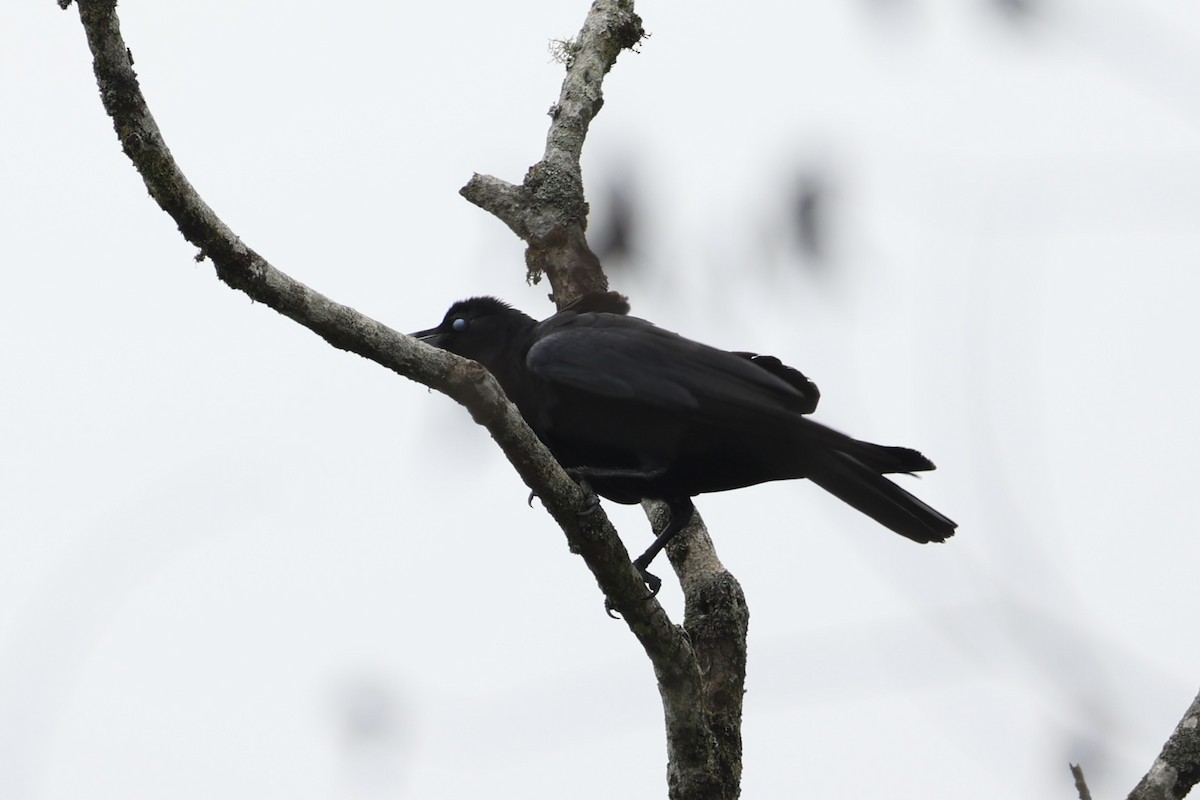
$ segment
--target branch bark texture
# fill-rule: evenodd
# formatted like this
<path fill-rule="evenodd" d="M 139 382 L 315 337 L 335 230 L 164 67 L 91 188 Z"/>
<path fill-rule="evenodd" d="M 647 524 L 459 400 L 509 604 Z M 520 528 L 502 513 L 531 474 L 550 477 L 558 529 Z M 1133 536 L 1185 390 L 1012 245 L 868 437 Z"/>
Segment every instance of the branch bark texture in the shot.
<path fill-rule="evenodd" d="M 595 0 L 576 39 L 561 46 L 567 67 L 558 102 L 554 104 L 543 159 L 529 169 L 521 186 L 491 176 L 476 174 L 460 194 L 496 216 L 526 242 L 527 277 L 532 282 L 547 274 L 552 288 L 551 298 L 560 309 L 586 293 L 607 290 L 608 284 L 599 263 L 585 241 L 587 207 L 579 159 L 592 120 L 603 105 L 602 82 L 623 49 L 635 47 L 645 35 L 631 0 Z M 740 794 L 742 697 L 744 689 L 748 611 L 740 585 L 721 564 L 699 514 L 667 551 L 685 593 L 685 628 L 690 648 L 677 651 L 686 660 L 670 664 L 652 658 L 664 707 L 668 754 L 668 785 L 670 798 L 734 798 Z M 654 528 L 660 530 L 668 518 L 662 503 L 645 503 Z"/>
<path fill-rule="evenodd" d="M 1200 693 L 1191 704 L 1146 775 L 1128 796 L 1129 800 L 1181 800 L 1200 780 Z"/>
<path fill-rule="evenodd" d="M 576 39 L 562 44 L 560 50 L 567 68 L 558 101 L 550 108 L 551 123 L 542 160 L 529 169 L 522 184 L 514 185 L 495 177 L 477 174 L 459 191 L 465 198 L 499 218 L 527 243 L 526 259 L 529 280 L 536 283 L 544 273 L 550 276 L 553 300 L 560 309 L 584 294 L 608 289 L 607 281 L 585 238 L 588 208 L 584 195 L 580 157 L 591 122 L 603 105 L 602 82 L 622 50 L 636 46 L 645 35 L 632 0 L 595 0 Z"/>
<path fill-rule="evenodd" d="M 667 555 L 681 582 L 685 599 L 684 628 L 691 643 L 701 678 L 698 696 L 683 693 L 659 678 L 668 731 L 668 781 L 672 797 L 735 797 L 739 794 L 742 763 L 741 724 L 746 667 L 749 612 L 740 585 L 721 563 L 698 511 L 687 528 L 667 546 Z M 664 502 L 647 501 L 643 504 L 656 530 L 667 523 L 670 513 Z"/>

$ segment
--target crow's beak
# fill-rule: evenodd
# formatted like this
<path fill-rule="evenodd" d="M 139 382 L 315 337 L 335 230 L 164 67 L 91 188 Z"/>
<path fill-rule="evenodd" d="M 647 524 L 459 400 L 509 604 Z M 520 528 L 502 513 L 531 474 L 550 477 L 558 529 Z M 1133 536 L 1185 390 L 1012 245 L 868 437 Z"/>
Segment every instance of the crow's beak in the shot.
<path fill-rule="evenodd" d="M 438 328 L 432 328 L 407 335 L 420 340 L 435 347 L 441 347 L 441 341 L 442 335 Z"/>

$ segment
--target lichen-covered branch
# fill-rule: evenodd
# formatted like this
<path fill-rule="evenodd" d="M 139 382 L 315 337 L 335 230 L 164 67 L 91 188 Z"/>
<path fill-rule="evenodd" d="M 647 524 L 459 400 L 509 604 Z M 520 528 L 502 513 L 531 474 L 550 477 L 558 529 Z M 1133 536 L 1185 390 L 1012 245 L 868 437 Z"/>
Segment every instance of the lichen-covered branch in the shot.
<path fill-rule="evenodd" d="M 586 243 L 586 203 L 579 160 L 590 123 L 603 105 L 602 81 L 624 48 L 633 48 L 645 36 L 631 0 L 595 0 L 577 38 L 559 45 L 567 67 L 558 102 L 553 105 L 544 158 L 529 169 L 521 185 L 477 173 L 461 191 L 465 198 L 497 216 L 527 244 L 526 257 L 529 280 L 549 277 L 553 300 L 560 309 L 586 293 L 606 290 L 608 285 L 600 264 Z M 742 758 L 741 721 L 745 674 L 748 611 L 740 585 L 720 562 L 699 514 L 667 550 L 685 593 L 685 627 L 691 647 L 684 660 L 673 664 L 653 661 L 664 708 L 667 737 L 669 797 L 720 800 L 739 796 Z M 666 523 L 659 503 L 644 503 L 656 530 Z"/>
<path fill-rule="evenodd" d="M 667 554 L 681 582 L 685 598 L 684 628 L 691 643 L 702 679 L 700 696 L 671 704 L 664 701 L 669 688 L 660 680 L 669 734 L 674 728 L 676 735 L 668 735 L 669 761 L 668 771 L 669 785 L 688 789 L 671 796 L 727 798 L 739 795 L 742 764 L 741 724 L 746 666 L 749 613 L 741 586 L 720 562 L 699 513 L 694 514 L 691 524 L 668 544 Z M 647 501 L 643 503 L 656 529 L 665 524 L 670 512 L 663 502 Z M 690 729 L 703 730 L 705 738 L 683 736 Z M 679 752 L 682 747 L 690 748 L 689 752 Z"/>
<path fill-rule="evenodd" d="M 543 159 L 529 169 L 520 186 L 490 176 L 476 175 L 460 190 L 464 197 L 503 220 L 527 245 L 526 257 L 529 281 L 537 282 L 544 273 L 549 276 L 556 305 L 561 308 L 586 293 L 607 290 L 607 281 L 586 241 L 587 208 L 579 163 L 581 151 L 591 122 L 603 104 L 602 82 L 622 50 L 633 48 L 645 35 L 632 0 L 595 0 L 577 37 L 559 48 L 567 69 L 558 100 L 550 109 L 551 122 Z"/>
<path fill-rule="evenodd" d="M 1148 772 L 1129 795 L 1129 800 L 1181 800 L 1200 780 L 1200 694 L 1198 694 L 1189 707 Z"/>

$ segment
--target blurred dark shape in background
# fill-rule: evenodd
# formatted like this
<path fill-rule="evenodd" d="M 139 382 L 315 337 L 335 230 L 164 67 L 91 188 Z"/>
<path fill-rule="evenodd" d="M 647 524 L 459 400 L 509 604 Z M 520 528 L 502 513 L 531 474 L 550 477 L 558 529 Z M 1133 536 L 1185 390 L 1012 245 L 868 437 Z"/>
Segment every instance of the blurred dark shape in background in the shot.
<path fill-rule="evenodd" d="M 867 11 L 874 20 L 886 24 L 899 24 L 904 23 L 911 19 L 915 14 L 916 9 L 913 0 L 864 0 L 863 4 Z"/>
<path fill-rule="evenodd" d="M 373 798 L 394 797 L 400 794 L 405 781 L 406 763 L 411 756 L 411 723 L 393 682 L 375 674 L 361 674 L 348 677 L 339 682 L 334 693 L 333 720 L 340 746 L 339 796 L 350 798 Z"/>
<path fill-rule="evenodd" d="M 637 256 L 636 239 L 639 234 L 635 220 L 635 211 L 639 205 L 636 188 L 628 170 L 617 170 L 609 178 L 609 183 L 598 192 L 599 200 L 590 203 L 594 222 L 590 225 L 591 233 L 589 240 L 592 249 L 606 270 L 612 269 L 618 272 L 629 270 Z"/>
<path fill-rule="evenodd" d="M 1040 8 L 1039 0 L 986 0 L 986 4 L 1008 22 L 1015 25 L 1022 25 L 1029 24 L 1039 14 Z"/>
<path fill-rule="evenodd" d="M 787 222 L 790 232 L 789 236 L 795 244 L 801 257 L 801 267 L 816 272 L 827 269 L 829 258 L 829 215 L 830 179 L 819 170 L 810 168 L 801 170 L 794 178 L 790 192 Z"/>
<path fill-rule="evenodd" d="M 398 700 L 390 684 L 376 677 L 358 676 L 348 681 L 340 687 L 336 699 L 336 715 L 342 741 L 349 748 L 371 743 L 391 742 L 399 745 L 403 738 L 401 712 Z"/>

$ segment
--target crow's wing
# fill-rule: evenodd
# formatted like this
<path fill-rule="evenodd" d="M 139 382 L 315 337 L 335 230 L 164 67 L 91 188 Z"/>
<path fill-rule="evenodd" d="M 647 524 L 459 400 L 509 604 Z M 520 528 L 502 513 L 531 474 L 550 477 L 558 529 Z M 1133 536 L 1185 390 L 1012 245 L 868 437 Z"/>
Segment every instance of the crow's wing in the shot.
<path fill-rule="evenodd" d="M 784 366 L 777 359 L 715 349 L 656 327 L 641 319 L 611 314 L 569 313 L 554 316 L 542 323 L 526 358 L 526 367 L 537 379 L 597 396 L 670 410 L 686 411 L 700 416 L 721 415 L 732 411 L 773 416 L 811 413 L 819 396 L 814 385 L 798 372 Z"/>
<path fill-rule="evenodd" d="M 734 355 L 747 359 L 759 367 L 766 370 L 790 385 L 800 393 L 806 400 L 805 407 L 799 409 L 800 413 L 809 414 L 815 412 L 820 396 L 820 392 L 817 386 L 800 371 L 781 362 L 777 357 L 741 351 L 732 351 Z"/>

